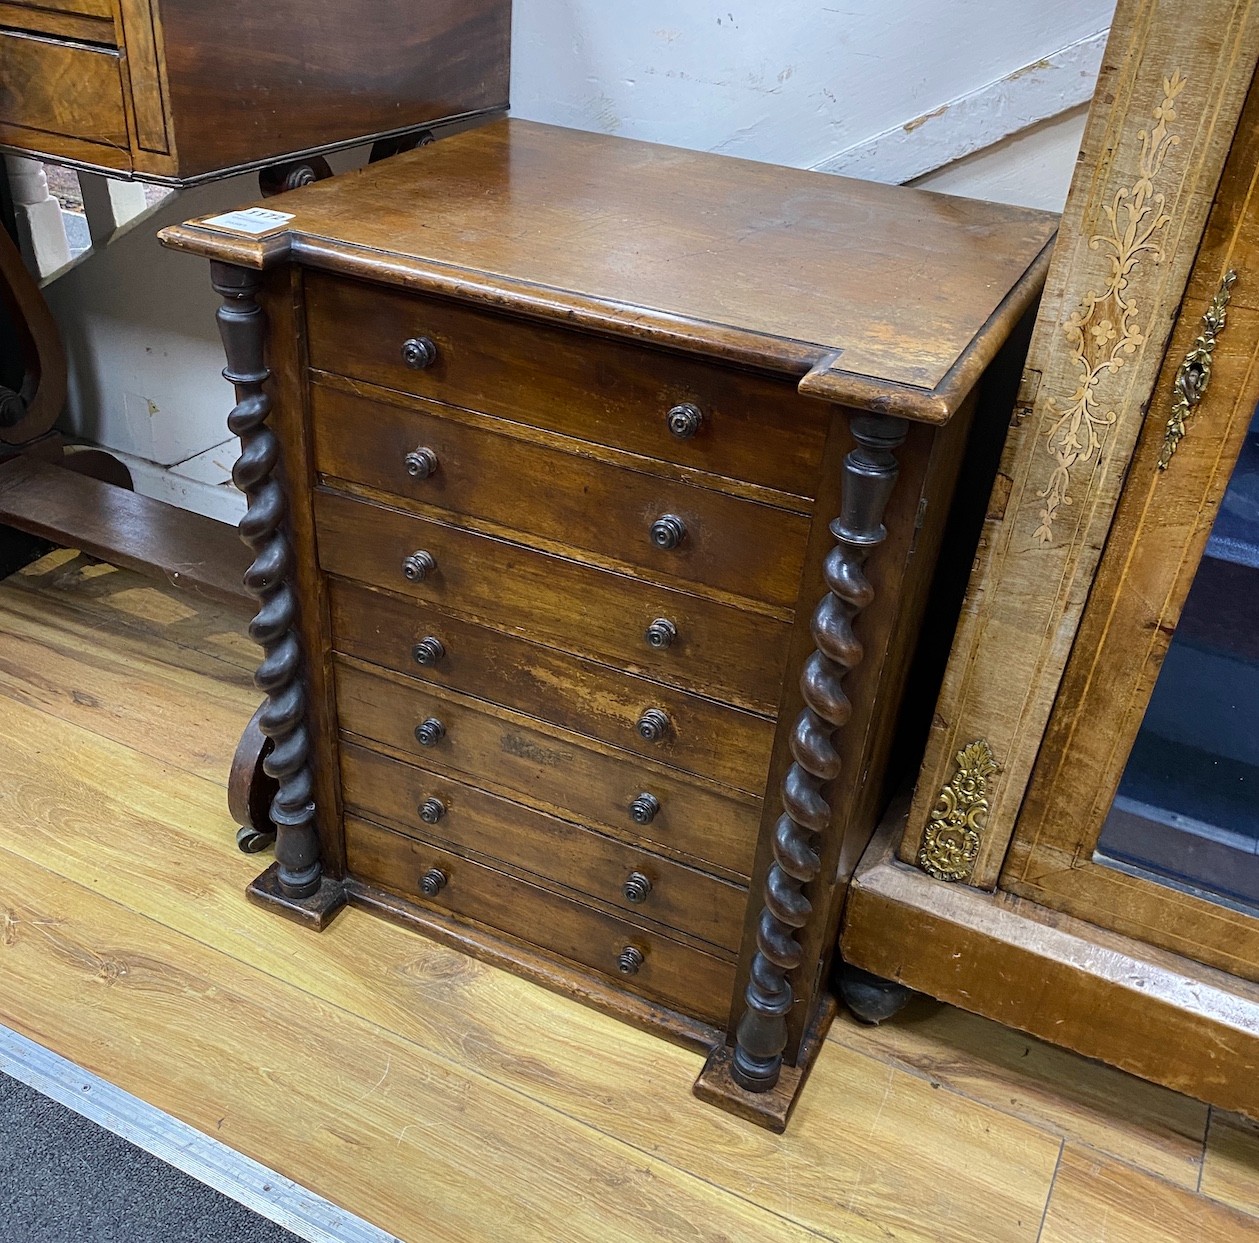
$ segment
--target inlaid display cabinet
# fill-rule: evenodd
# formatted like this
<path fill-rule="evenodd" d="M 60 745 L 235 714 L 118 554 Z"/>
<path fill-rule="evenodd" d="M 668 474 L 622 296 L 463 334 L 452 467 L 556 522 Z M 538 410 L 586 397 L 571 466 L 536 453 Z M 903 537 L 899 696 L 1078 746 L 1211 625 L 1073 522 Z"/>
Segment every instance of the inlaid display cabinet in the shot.
<path fill-rule="evenodd" d="M 1259 91 L 1252 81 L 1259 49 L 1259 10 L 1228 1 L 1120 4 L 1023 377 L 1023 385 L 914 795 L 890 813 L 853 881 L 840 942 L 847 962 L 1228 1108 L 1259 1115 L 1259 510 Z"/>

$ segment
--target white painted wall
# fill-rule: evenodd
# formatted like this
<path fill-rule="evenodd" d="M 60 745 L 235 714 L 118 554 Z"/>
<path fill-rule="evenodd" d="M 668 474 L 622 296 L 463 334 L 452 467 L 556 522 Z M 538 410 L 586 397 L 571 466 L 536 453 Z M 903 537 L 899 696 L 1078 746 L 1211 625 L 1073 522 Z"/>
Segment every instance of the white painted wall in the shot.
<path fill-rule="evenodd" d="M 922 179 L 935 188 L 1058 208 L 1065 197 L 1083 114 L 1114 0 L 762 0 L 754 5 L 732 0 L 515 0 L 512 106 L 515 115 L 586 129 L 804 167 L 854 169 L 874 179 L 905 180 L 966 152 L 976 152 Z M 66 339 L 73 374 L 69 431 L 136 457 L 141 489 L 226 517 L 238 511 L 241 499 L 213 485 L 232 453 L 219 450 L 232 393 L 218 375 L 222 364 L 205 264 L 160 250 L 154 235 L 162 225 L 257 198 L 255 178 L 243 177 L 186 192 L 161 205 L 141 225 L 60 277 L 47 292 Z"/>
<path fill-rule="evenodd" d="M 513 46 L 513 111 L 520 115 L 579 128 L 809 168 L 892 127 L 904 125 L 945 104 L 1108 28 L 1115 0 L 760 0 L 754 3 L 724 0 L 516 0 Z"/>
<path fill-rule="evenodd" d="M 1017 204 L 1057 211 L 1061 209 L 1080 149 L 1088 108 L 1083 104 L 913 180 L 910 184 L 939 192 Z"/>

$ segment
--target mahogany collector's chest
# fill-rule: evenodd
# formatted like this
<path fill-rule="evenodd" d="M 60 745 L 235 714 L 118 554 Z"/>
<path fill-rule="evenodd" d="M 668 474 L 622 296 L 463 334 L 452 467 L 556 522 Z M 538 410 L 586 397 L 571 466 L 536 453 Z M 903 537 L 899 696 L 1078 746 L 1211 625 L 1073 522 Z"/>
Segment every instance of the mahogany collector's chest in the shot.
<path fill-rule="evenodd" d="M 892 743 L 965 450 L 1008 339 L 1037 296 L 1055 221 L 1040 214 L 508 120 L 268 202 L 289 217 L 258 237 L 204 220 L 165 232 L 166 244 L 211 258 L 243 452 L 234 477 L 250 498 L 242 533 L 257 555 L 246 582 L 261 604 L 251 632 L 262 645 L 263 729 L 274 742 L 276 861 L 251 894 L 319 927 L 348 898 L 711 1054 L 696 1091 L 755 1120 L 781 1128 L 831 1010 L 826 975 L 846 880 L 885 805 Z"/>

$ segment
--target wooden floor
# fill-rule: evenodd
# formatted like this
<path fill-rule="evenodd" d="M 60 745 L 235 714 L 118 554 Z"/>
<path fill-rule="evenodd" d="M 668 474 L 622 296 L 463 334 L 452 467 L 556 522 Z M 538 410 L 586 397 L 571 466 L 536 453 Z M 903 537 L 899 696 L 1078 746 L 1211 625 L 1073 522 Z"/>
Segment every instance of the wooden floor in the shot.
<path fill-rule="evenodd" d="M 701 1059 L 353 909 L 319 937 L 247 905 L 241 891 L 262 864 L 235 851 L 223 787 L 235 739 L 258 699 L 249 679 L 256 655 L 231 617 L 123 572 L 60 552 L 0 584 L 0 1021 L 413 1243 L 435 1240 L 891 1240 L 1076 1243 L 1256 1239 L 1259 1213 L 1259 1130 L 1228 1115 L 925 999 L 880 1030 L 837 1021 L 786 1137 L 776 1137 L 695 1101 L 689 1093 Z"/>

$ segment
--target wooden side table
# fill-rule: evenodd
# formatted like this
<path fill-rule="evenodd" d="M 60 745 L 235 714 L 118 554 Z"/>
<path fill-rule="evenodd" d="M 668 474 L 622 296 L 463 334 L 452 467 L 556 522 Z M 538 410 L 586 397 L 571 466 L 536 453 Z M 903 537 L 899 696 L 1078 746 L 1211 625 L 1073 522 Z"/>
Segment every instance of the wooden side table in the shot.
<path fill-rule="evenodd" d="M 324 152 L 372 140 L 377 159 L 504 111 L 508 103 L 511 0 L 323 0 L 318 2 L 234 0 L 11 0 L 0 5 L 0 150 L 176 187 L 258 168 L 264 193 L 291 188 L 328 175 Z M 0 574 L 12 571 L 52 544 L 71 546 L 247 609 L 251 601 L 240 582 L 248 555 L 230 527 L 133 493 L 125 466 L 101 450 L 64 456 L 62 438 L 53 430 L 66 396 L 65 361 L 54 322 L 8 235 L 0 231 L 0 300 L 15 330 L 25 375 L 0 391 Z M 266 787 L 256 730 L 247 730 L 233 777 L 242 824 Z M 253 847 L 268 839 L 247 829 L 241 841 Z"/>

